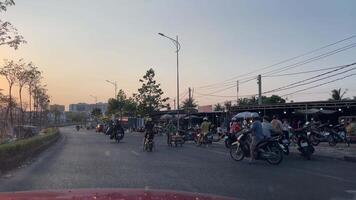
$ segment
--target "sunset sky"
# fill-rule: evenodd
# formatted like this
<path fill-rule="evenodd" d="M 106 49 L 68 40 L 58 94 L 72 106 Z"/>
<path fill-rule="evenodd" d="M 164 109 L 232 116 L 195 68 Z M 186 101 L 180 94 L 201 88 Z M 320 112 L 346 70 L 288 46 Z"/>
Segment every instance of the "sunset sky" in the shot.
<path fill-rule="evenodd" d="M 180 75 L 182 99 L 186 96 L 187 87 L 194 88 L 196 99 L 200 105 L 204 105 L 233 99 L 237 88 L 217 87 L 210 90 L 201 86 L 216 83 L 281 61 L 356 34 L 356 1 L 347 0 L 337 1 L 320 0 L 312 1 L 279 1 L 197 0 L 67 0 L 16 0 L 16 6 L 10 7 L 8 11 L 1 14 L 1 19 L 11 21 L 28 42 L 16 51 L 6 46 L 0 46 L 0 59 L 16 59 L 23 58 L 27 61 L 33 61 L 43 72 L 52 102 L 66 105 L 79 102 L 95 103 L 91 95 L 98 96 L 98 100 L 104 102 L 113 95 L 113 87 L 104 80 L 116 80 L 120 88 L 130 95 L 140 86 L 138 79 L 151 67 L 156 71 L 157 79 L 161 84 L 166 96 L 174 98 L 176 94 L 176 61 L 174 45 L 168 40 L 158 35 L 158 31 L 173 37 L 178 35 L 182 47 L 180 53 Z M 295 101 L 312 100 L 325 100 L 330 97 L 329 90 L 340 87 L 348 90 L 347 97 L 356 96 L 355 76 L 347 79 L 287 97 Z M 356 47 L 321 60 L 301 66 L 285 73 L 330 67 L 356 62 Z M 263 90 L 267 91 L 320 73 L 274 78 L 263 78 Z M 355 38 L 271 69 L 286 66 L 356 42 Z M 240 95 L 257 94 L 256 80 L 240 86 Z M 214 94 L 228 97 L 199 96 L 220 90 L 225 90 Z M 1 78 L 0 87 L 6 91 L 7 83 Z M 289 90 L 275 94 L 286 94 L 295 90 Z M 248 76 L 260 73 L 256 72 Z"/>

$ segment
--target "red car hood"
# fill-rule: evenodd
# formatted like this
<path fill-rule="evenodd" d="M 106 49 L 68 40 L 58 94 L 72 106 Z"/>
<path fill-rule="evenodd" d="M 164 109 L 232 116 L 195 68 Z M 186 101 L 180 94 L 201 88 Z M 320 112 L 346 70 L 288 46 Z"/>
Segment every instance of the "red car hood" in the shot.
<path fill-rule="evenodd" d="M 37 191 L 15 192 L 10 192 L 0 193 L 0 200 L 230 200 L 236 198 L 231 198 L 219 196 L 204 194 L 186 192 L 182 192 L 165 190 L 155 190 L 133 189 L 78 189 L 76 190 L 45 190 Z"/>

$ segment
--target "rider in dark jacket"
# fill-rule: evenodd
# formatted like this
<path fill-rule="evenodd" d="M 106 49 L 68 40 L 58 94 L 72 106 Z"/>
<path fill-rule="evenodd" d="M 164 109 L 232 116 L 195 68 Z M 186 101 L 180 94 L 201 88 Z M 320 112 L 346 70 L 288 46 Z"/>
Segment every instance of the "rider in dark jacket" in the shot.
<path fill-rule="evenodd" d="M 154 136 L 154 123 L 153 123 L 151 118 L 147 118 L 146 120 L 145 127 L 145 137 L 146 139 L 150 139 L 153 140 Z"/>

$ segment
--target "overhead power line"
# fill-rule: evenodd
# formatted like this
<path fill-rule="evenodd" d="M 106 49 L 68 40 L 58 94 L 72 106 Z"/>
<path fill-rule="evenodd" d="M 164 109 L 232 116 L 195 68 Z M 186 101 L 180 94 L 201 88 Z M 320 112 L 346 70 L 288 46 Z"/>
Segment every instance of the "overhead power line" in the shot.
<path fill-rule="evenodd" d="M 354 38 L 356 37 L 356 35 L 351 35 L 353 36 L 347 37 L 345 38 L 337 41 L 320 47 L 304 53 L 297 56 L 292 57 L 281 61 L 252 71 L 227 79 L 223 81 L 217 82 L 216 83 L 198 87 L 195 88 L 202 88 L 211 86 L 224 83 L 228 81 L 237 79 L 237 78 L 252 74 L 266 69 L 271 68 L 278 65 L 291 61 L 302 57 L 313 53 L 329 47 L 343 42 Z"/>
<path fill-rule="evenodd" d="M 312 73 L 317 72 L 324 71 L 332 69 L 340 68 L 340 66 L 335 66 L 337 67 L 331 67 L 318 69 L 305 71 L 297 72 L 293 73 L 279 74 L 271 75 L 261 76 L 265 78 L 273 77 L 277 77 L 290 76 L 304 74 Z"/>
<path fill-rule="evenodd" d="M 352 63 L 352 64 L 345 65 L 343 66 L 339 66 L 341 67 L 336 69 L 317 75 L 312 77 L 299 81 L 283 86 L 275 89 L 264 92 L 262 93 L 264 94 L 278 91 L 285 90 L 305 85 L 319 81 L 325 79 L 338 75 L 348 72 L 352 70 L 356 69 L 356 68 L 351 68 L 353 69 L 348 70 L 335 74 L 329 75 L 331 76 L 324 77 L 320 79 L 315 80 L 312 79 L 321 77 L 335 72 L 352 66 L 355 65 L 356 65 L 356 63 Z M 308 80 L 312 80 L 314 81 L 312 81 L 305 83 L 302 82 L 310 81 Z"/>
<path fill-rule="evenodd" d="M 308 59 L 303 61 L 302 61 L 277 69 L 264 73 L 262 74 L 265 75 L 269 75 L 282 72 L 287 70 L 301 66 L 318 60 L 325 58 L 330 56 L 352 48 L 356 47 L 356 43 L 353 43 L 348 45 L 332 51 L 330 51 Z"/>
<path fill-rule="evenodd" d="M 291 95 L 304 91 L 315 88 L 325 85 L 338 81 L 343 80 L 343 79 L 351 77 L 356 75 L 356 73 L 352 73 L 354 74 L 350 74 L 346 76 L 342 77 L 326 82 L 316 85 L 312 86 L 302 89 L 295 91 L 294 92 L 282 95 L 280 96 L 282 97 Z"/>

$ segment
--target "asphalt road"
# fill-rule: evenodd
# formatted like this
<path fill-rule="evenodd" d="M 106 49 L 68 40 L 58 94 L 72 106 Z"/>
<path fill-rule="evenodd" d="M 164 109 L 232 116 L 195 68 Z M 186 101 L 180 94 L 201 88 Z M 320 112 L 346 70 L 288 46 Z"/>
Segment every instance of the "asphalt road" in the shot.
<path fill-rule="evenodd" d="M 78 132 L 72 127 L 61 128 L 62 137 L 59 141 L 36 158 L 34 162 L 25 167 L 12 171 L 0 178 L 0 191 L 16 191 L 46 189 L 102 188 L 144 188 L 167 189 L 214 194 L 245 199 L 356 199 L 356 164 L 343 161 L 315 158 L 311 161 L 306 161 L 296 154 L 285 157 L 282 163 L 277 166 L 270 165 L 263 161 L 259 161 L 252 165 L 248 164 L 247 160 L 240 162 L 233 161 L 230 157 L 227 150 L 222 144 L 215 144 L 207 148 L 197 147 L 191 143 L 185 144 L 182 148 L 168 147 L 165 143 L 165 136 L 156 136 L 156 151 L 151 153 L 142 151 L 142 134 L 138 133 L 126 134 L 124 140 L 118 144 L 111 140 L 106 136 L 90 131 L 82 130 Z"/>

